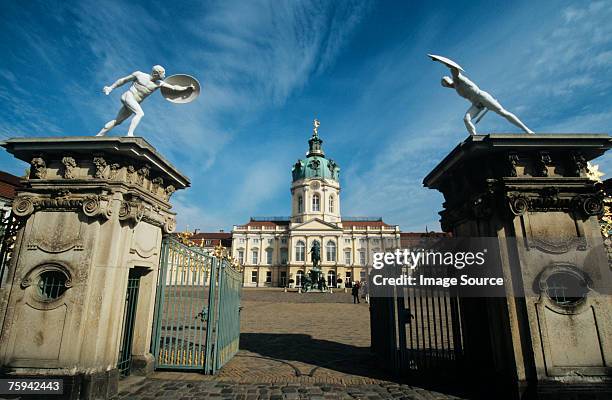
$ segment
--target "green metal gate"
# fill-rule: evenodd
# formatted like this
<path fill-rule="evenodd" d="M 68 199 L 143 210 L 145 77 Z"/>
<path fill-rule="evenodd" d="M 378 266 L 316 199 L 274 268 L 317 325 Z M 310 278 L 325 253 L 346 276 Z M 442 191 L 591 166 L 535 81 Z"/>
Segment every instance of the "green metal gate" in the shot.
<path fill-rule="evenodd" d="M 118 366 L 117 366 L 122 376 L 128 376 L 130 373 L 132 357 L 133 332 L 137 306 L 138 295 L 140 283 L 140 272 L 132 268 L 129 272 L 127 291 L 125 300 L 123 325 L 122 332 L 121 346 L 119 354 Z"/>
<path fill-rule="evenodd" d="M 242 284 L 242 274 L 231 266 L 225 259 L 220 263 L 219 274 L 219 300 L 217 326 L 215 342 L 215 369 L 219 369 L 229 361 L 237 352 L 239 347 L 240 325 L 240 296 Z"/>
<path fill-rule="evenodd" d="M 241 273 L 225 258 L 211 255 L 199 248 L 188 246 L 169 236 L 163 239 L 158 281 L 154 330 L 153 353 L 156 359 L 156 368 L 191 370 L 198 370 L 207 374 L 213 374 L 237 353 L 240 330 L 240 315 Z"/>

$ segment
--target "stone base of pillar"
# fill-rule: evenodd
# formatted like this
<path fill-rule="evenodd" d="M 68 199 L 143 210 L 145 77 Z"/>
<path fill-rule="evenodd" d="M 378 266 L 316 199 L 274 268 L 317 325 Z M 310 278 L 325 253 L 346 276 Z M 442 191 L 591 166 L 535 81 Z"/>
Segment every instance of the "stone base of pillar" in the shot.
<path fill-rule="evenodd" d="M 542 400 L 569 400 L 586 398 L 596 400 L 612 399 L 612 387 L 608 384 L 539 384 L 537 388 L 537 399 Z"/>
<path fill-rule="evenodd" d="M 444 209 L 440 212 L 442 229 L 457 238 L 495 238 L 501 245 L 486 257 L 499 262 L 505 292 L 503 297 L 461 297 L 459 302 L 462 337 L 462 369 L 467 372 L 464 384 L 484 393 L 486 398 L 540 399 L 611 398 L 612 380 L 609 361 L 612 357 L 612 291 L 612 275 L 603 243 L 598 217 L 604 210 L 603 185 L 595 180 L 588 163 L 612 148 L 612 137 L 605 134 L 539 134 L 535 135 L 523 134 L 472 135 L 462 142 L 433 169 L 424 180 L 425 187 L 439 190 L 444 196 Z M 562 298 L 554 291 L 558 286 L 564 289 Z"/>
<path fill-rule="evenodd" d="M 118 388 L 118 360 L 125 364 L 132 355 L 135 374 L 146 374 L 152 370 L 153 358 L 150 354 L 158 269 L 162 237 L 175 229 L 175 216 L 169 199 L 175 191 L 189 186 L 189 180 L 142 138 L 132 137 L 12 138 L 0 144 L 17 158 L 30 163 L 31 167 L 13 202 L 13 214 L 22 225 L 17 234 L 10 263 L 0 293 L 0 370 L 14 375 L 43 377 L 65 375 L 66 398 L 98 399 L 111 397 Z M 134 311 L 130 314 L 126 305 L 128 301 Z"/>
<path fill-rule="evenodd" d="M 47 370 L 40 374 L 36 374 L 29 371 L 26 373 L 6 373 L 0 374 L 0 378 L 5 379 L 61 379 L 63 382 L 63 395 L 49 395 L 49 397 L 65 400 L 88 400 L 107 399 L 112 397 L 117 394 L 118 390 L 119 372 L 116 368 L 108 371 L 88 373 L 80 373 L 73 375 L 55 375 L 49 374 Z"/>
<path fill-rule="evenodd" d="M 133 355 L 131 363 L 131 375 L 144 376 L 151 374 L 154 370 L 155 362 L 155 357 L 149 353 L 144 355 Z"/>

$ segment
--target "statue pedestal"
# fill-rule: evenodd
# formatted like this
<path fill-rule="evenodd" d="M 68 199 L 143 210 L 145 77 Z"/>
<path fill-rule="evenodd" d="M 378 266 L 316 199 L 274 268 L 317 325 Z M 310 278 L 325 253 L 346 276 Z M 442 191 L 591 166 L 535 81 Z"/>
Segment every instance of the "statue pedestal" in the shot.
<path fill-rule="evenodd" d="M 29 179 L 25 180 L 13 203 L 13 212 L 23 223 L 18 232 L 12 258 L 0 292 L 0 360 L 4 374 L 23 376 L 39 376 L 64 377 L 64 391 L 67 398 L 107 398 L 116 392 L 120 367 L 128 369 L 133 362 L 133 373 L 152 371 L 153 363 L 150 348 L 157 275 L 162 233 L 174 231 L 175 217 L 168 200 L 174 191 L 189 186 L 189 181 L 142 138 L 114 137 L 65 137 L 61 138 L 25 138 L 11 139 L 1 144 L 15 157 L 31 164 Z"/>
<path fill-rule="evenodd" d="M 603 398 L 610 394 L 612 349 L 611 271 L 607 261 L 597 216 L 602 210 L 602 186 L 587 178 L 587 162 L 601 155 L 612 146 L 612 138 L 601 134 L 492 134 L 471 136 L 455 148 L 424 180 L 424 186 L 442 191 L 445 200 L 441 218 L 442 229 L 458 237 L 493 237 L 499 244 L 499 252 L 488 255 L 499 261 L 505 284 L 506 298 L 465 298 L 460 300 L 465 366 L 474 387 L 481 387 L 488 398 L 576 398 L 577 394 L 589 392 L 590 398 Z"/>

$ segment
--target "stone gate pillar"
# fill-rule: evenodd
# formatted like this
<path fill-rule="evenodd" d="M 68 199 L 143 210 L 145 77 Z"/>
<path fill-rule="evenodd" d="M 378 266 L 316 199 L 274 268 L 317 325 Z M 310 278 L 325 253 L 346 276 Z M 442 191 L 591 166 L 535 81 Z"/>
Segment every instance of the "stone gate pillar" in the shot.
<path fill-rule="evenodd" d="M 30 164 L 29 174 L 13 203 L 13 213 L 24 223 L 18 233 L 11 262 L 0 292 L 0 361 L 4 374 L 28 376 L 45 375 L 64 378 L 64 390 L 72 398 L 105 398 L 116 392 L 118 375 L 117 365 L 124 327 L 128 277 L 141 279 L 134 321 L 132 349 L 134 370 L 146 372 L 154 365 L 150 350 L 157 273 L 162 234 L 174 231 L 175 219 L 169 200 L 174 191 L 189 186 L 189 180 L 142 138 L 130 137 L 64 137 L 60 138 L 16 138 L 1 143 L 9 153 Z"/>
<path fill-rule="evenodd" d="M 569 398 L 585 391 L 603 396 L 610 395 L 612 356 L 612 303 L 611 290 L 612 272 L 607 262 L 597 217 L 602 210 L 602 186 L 587 178 L 587 162 L 605 153 L 612 145 L 612 139 L 606 134 L 491 134 L 470 136 L 447 155 L 424 179 L 424 186 L 442 191 L 445 200 L 441 217 L 442 229 L 459 237 L 493 237 L 500 247 L 489 258 L 495 258 L 504 279 L 505 298 L 465 298 L 460 300 L 466 376 L 492 398 Z"/>

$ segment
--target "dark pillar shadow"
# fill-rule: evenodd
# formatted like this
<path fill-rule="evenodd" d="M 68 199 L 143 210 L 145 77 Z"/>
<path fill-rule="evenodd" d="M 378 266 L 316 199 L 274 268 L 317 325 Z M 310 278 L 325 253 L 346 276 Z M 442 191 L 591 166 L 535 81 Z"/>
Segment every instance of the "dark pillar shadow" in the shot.
<path fill-rule="evenodd" d="M 359 347 L 326 340 L 316 339 L 309 335 L 299 334 L 253 333 L 242 333 L 240 337 L 240 348 L 265 357 L 290 362 L 299 362 L 314 366 L 308 371 L 301 370 L 302 375 L 316 376 L 316 371 L 320 368 L 324 368 L 347 374 L 382 380 L 393 380 L 390 376 L 376 366 L 376 360 L 368 347 Z"/>

